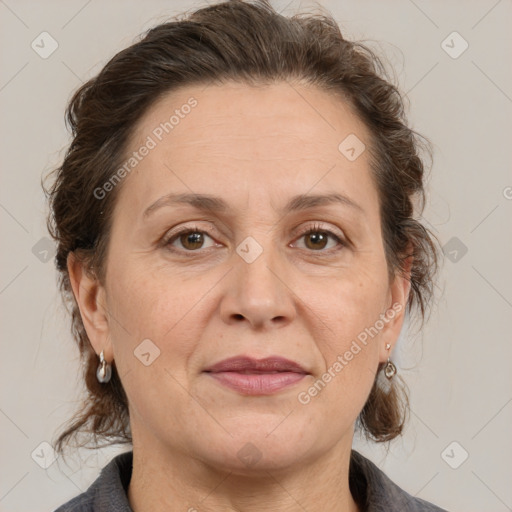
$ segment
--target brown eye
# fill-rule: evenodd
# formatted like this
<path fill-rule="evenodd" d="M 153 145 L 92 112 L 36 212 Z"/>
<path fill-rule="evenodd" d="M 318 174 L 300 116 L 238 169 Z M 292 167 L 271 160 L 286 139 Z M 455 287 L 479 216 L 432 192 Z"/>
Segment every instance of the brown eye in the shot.
<path fill-rule="evenodd" d="M 326 246 L 328 241 L 328 237 L 325 233 L 321 232 L 312 232 L 305 235 L 306 245 L 308 248 L 316 250 L 317 249 L 322 249 Z M 309 239 L 309 244 L 308 242 Z"/>
<path fill-rule="evenodd" d="M 203 233 L 199 232 L 188 232 L 180 235 L 179 239 L 183 247 L 186 249 L 192 250 L 201 248 L 204 242 Z"/>
<path fill-rule="evenodd" d="M 205 246 L 205 243 L 210 236 L 204 231 L 197 229 L 192 229 L 188 228 L 172 235 L 162 244 L 171 250 L 174 250 L 184 252 L 191 252 L 210 247 L 216 244 L 212 243 L 208 246 Z"/>
<path fill-rule="evenodd" d="M 304 244 L 305 248 L 313 251 L 325 253 L 329 253 L 333 250 L 339 249 L 346 245 L 342 239 L 334 233 L 329 230 L 323 229 L 319 226 L 314 226 L 302 234 L 300 238 L 305 240 Z M 335 242 L 334 246 L 326 248 L 330 239 Z"/>

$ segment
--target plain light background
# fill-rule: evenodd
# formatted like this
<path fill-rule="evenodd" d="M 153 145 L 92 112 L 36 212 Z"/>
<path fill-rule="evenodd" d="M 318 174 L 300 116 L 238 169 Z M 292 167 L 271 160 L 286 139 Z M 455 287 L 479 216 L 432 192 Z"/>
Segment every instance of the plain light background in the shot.
<path fill-rule="evenodd" d="M 375 41 L 369 44 L 387 57 L 396 71 L 399 84 L 410 100 L 409 117 L 414 128 L 428 137 L 434 145 L 434 163 L 428 185 L 430 197 L 423 219 L 445 247 L 446 256 L 437 291 L 437 304 L 421 336 L 402 335 L 395 358 L 411 392 L 411 417 L 404 437 L 391 443 L 389 451 L 356 438 L 355 447 L 376 462 L 392 480 L 410 493 L 454 512 L 472 511 L 497 512 L 512 510 L 512 442 L 510 432 L 512 413 L 512 351 L 510 323 L 512 309 L 511 242 L 512 181 L 511 168 L 512 55 L 511 0 L 449 1 L 323 1 L 318 3 L 333 13 L 347 38 Z M 115 447 L 97 452 L 83 450 L 66 464 L 61 458 L 44 470 L 37 455 L 48 461 L 52 451 L 47 445 L 80 403 L 81 384 L 78 355 L 69 330 L 69 320 L 57 293 L 52 247 L 46 239 L 45 218 L 47 210 L 40 184 L 41 177 L 60 162 L 69 137 L 63 121 L 64 109 L 75 88 L 98 72 L 112 55 L 132 43 L 137 35 L 171 16 L 207 4 L 197 1 L 30 1 L 0 0 L 0 32 L 1 44 L 0 97 L 2 185 L 0 189 L 1 256 L 0 289 L 2 359 L 0 409 L 0 511 L 50 511 L 87 488 L 110 458 L 129 447 Z M 46 30 L 58 44 L 57 50 L 44 60 L 30 45 Z M 316 8 L 310 1 L 272 1 L 284 15 Z"/>

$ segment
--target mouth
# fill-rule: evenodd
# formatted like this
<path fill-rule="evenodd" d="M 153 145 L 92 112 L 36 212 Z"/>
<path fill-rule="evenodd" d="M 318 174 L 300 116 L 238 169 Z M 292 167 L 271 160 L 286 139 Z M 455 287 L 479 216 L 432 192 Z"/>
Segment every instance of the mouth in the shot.
<path fill-rule="evenodd" d="M 245 395 L 269 395 L 290 387 L 297 383 L 310 374 L 296 362 L 280 357 L 270 357 L 259 360 L 244 356 L 226 359 L 208 368 L 204 372 L 222 385 Z"/>

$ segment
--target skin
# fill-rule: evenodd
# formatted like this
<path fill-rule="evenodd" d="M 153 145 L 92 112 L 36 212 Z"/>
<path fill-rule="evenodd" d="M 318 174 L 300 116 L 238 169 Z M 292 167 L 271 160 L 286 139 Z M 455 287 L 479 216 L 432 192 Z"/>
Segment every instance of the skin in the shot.
<path fill-rule="evenodd" d="M 351 133 L 369 146 L 369 131 L 340 98 L 316 88 L 284 82 L 258 88 L 240 84 L 189 87 L 170 93 L 155 104 L 138 123 L 130 147 L 134 152 L 161 122 L 193 96 L 199 104 L 125 177 L 116 203 L 103 285 L 86 272 L 72 253 L 67 260 L 73 288 L 92 347 L 116 366 L 128 397 L 133 440 L 134 462 L 128 497 L 135 512 L 178 510 L 285 510 L 358 511 L 348 487 L 348 471 L 354 424 L 367 399 L 380 361 L 386 361 L 400 333 L 410 281 L 398 276 L 389 281 L 381 231 L 377 190 L 371 177 L 367 150 L 351 163 L 337 147 Z M 299 363 L 311 373 L 292 387 L 267 396 L 246 396 L 223 386 L 202 371 L 208 366 L 238 354 L 254 357 L 282 356 Z M 396 303 L 403 307 L 306 406 L 297 401 L 299 393 L 305 391 L 347 351 L 359 333 L 373 324 Z M 142 212 L 162 196 L 170 193 L 212 194 L 225 200 L 231 209 L 219 214 L 183 205 L 162 207 L 145 218 Z M 361 206 L 362 212 L 341 204 L 329 204 L 280 215 L 279 210 L 294 195 L 342 193 Z M 180 227 L 208 231 L 197 245 L 179 237 L 169 243 L 176 253 L 158 242 Z M 159 348 L 161 354 L 146 367 L 133 352 L 147 338 Z M 250 235 L 264 251 L 250 264 L 235 250 Z M 346 241 L 344 246 L 330 236 L 325 240 L 302 234 L 315 224 Z M 236 454 L 245 446 L 258 462 L 251 464 Z"/>

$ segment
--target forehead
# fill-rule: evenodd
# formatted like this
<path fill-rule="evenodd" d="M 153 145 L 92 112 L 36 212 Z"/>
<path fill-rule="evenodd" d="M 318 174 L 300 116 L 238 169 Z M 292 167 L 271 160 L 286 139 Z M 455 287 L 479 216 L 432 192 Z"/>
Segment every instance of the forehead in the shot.
<path fill-rule="evenodd" d="M 326 153 L 314 156 L 321 157 L 338 156 L 338 146 L 342 139 L 350 133 L 357 132 L 361 139 L 367 137 L 366 127 L 339 96 L 309 85 L 280 82 L 269 85 L 255 86 L 231 82 L 221 85 L 198 85 L 180 88 L 169 93 L 158 100 L 135 126 L 133 142 L 141 142 L 150 134 L 160 146 L 172 141 L 173 148 L 197 146 L 229 145 L 235 138 L 241 141 L 248 140 L 254 149 L 260 140 L 268 153 L 268 158 L 282 157 L 282 151 L 272 152 L 293 139 L 305 148 L 299 157 L 314 149 L 323 146 Z M 248 147 L 244 145 L 230 148 L 230 156 L 235 158 L 246 153 Z"/>
<path fill-rule="evenodd" d="M 128 155 L 145 145 L 151 148 L 128 176 L 127 191 L 133 205 L 142 208 L 165 192 L 220 193 L 228 195 L 237 191 L 242 193 L 272 188 L 272 193 L 278 195 L 287 191 L 287 196 L 304 193 L 315 186 L 315 192 L 336 189 L 356 195 L 366 194 L 369 199 L 376 199 L 369 173 L 368 151 L 364 151 L 358 159 L 351 160 L 343 153 L 345 140 L 359 141 L 358 151 L 369 144 L 368 131 L 362 122 L 339 96 L 310 86 L 281 82 L 257 87 L 235 83 L 189 86 L 171 92 L 161 98 L 149 109 L 136 126 L 129 147 Z"/>

